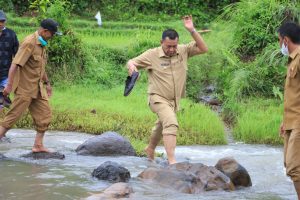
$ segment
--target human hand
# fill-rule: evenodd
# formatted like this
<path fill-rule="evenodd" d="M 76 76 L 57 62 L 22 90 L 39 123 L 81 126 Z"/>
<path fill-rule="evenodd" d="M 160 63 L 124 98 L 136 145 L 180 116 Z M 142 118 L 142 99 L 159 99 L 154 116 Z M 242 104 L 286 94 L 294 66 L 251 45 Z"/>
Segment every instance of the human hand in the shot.
<path fill-rule="evenodd" d="M 193 23 L 192 17 L 191 15 L 187 15 L 183 17 L 182 18 L 183 22 L 186 29 L 190 32 L 194 31 L 195 29 Z"/>
<path fill-rule="evenodd" d="M 138 72 L 138 69 L 137 69 L 135 64 L 131 61 L 129 61 L 127 67 L 128 71 L 128 75 L 131 76 L 134 71 Z"/>
<path fill-rule="evenodd" d="M 3 92 L 3 96 L 7 96 L 11 93 L 12 89 L 12 85 L 8 84 L 7 84 L 4 89 Z"/>
<path fill-rule="evenodd" d="M 52 95 L 52 88 L 49 82 L 46 86 L 46 89 L 48 97 L 51 97 Z"/>
<path fill-rule="evenodd" d="M 280 126 L 279 135 L 280 137 L 284 137 L 285 135 L 284 125 L 282 122 Z"/>

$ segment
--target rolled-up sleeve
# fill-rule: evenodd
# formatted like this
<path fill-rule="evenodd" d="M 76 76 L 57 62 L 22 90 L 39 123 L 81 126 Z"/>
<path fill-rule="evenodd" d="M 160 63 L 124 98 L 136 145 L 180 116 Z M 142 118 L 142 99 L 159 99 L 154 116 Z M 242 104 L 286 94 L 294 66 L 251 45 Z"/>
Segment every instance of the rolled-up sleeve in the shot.
<path fill-rule="evenodd" d="M 196 42 L 194 41 L 192 42 L 191 42 L 185 45 L 186 50 L 189 58 L 190 57 L 197 55 L 201 53 L 198 47 L 197 46 Z"/>
<path fill-rule="evenodd" d="M 147 51 L 136 57 L 130 60 L 135 64 L 135 65 L 138 69 L 143 68 L 147 68 L 151 66 L 151 50 L 147 50 Z"/>
<path fill-rule="evenodd" d="M 12 63 L 22 67 L 24 66 L 30 57 L 32 53 L 34 47 L 31 43 L 27 42 L 23 42 L 20 47 L 17 53 L 14 58 Z"/>

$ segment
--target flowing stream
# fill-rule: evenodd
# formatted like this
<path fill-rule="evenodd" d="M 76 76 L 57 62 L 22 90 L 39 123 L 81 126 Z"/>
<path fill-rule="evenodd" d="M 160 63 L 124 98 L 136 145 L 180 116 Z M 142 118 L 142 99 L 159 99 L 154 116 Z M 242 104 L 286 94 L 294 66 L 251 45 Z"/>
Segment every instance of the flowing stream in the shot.
<path fill-rule="evenodd" d="M 34 160 L 22 158 L 20 156 L 30 152 L 34 139 L 35 133 L 31 130 L 12 129 L 7 134 L 13 143 L 0 143 L 0 152 L 9 158 L 9 160 L 0 161 L 0 200 L 68 200 L 81 199 L 89 196 L 95 193 L 99 193 L 110 185 L 109 183 L 92 178 L 91 174 L 93 170 L 106 161 L 114 161 L 125 167 L 130 171 L 132 179 L 130 181 L 134 191 L 131 199 L 138 200 L 212 200 L 253 199 L 257 200 L 264 199 L 269 200 L 286 199 L 291 200 L 296 199 L 296 194 L 294 190 L 293 185 L 289 178 L 285 176 L 285 170 L 283 166 L 283 158 L 282 147 L 278 147 L 262 145 L 251 145 L 231 142 L 227 145 L 221 146 L 205 146 L 201 145 L 189 146 L 180 146 L 176 148 L 176 156 L 178 161 L 189 161 L 193 163 L 200 163 L 213 166 L 220 159 L 227 156 L 232 156 L 247 169 L 252 179 L 253 186 L 251 187 L 231 192 L 223 191 L 216 191 L 206 192 L 202 194 L 182 194 L 172 190 L 164 188 L 156 184 L 138 179 L 136 176 L 150 165 L 146 158 L 122 156 L 123 157 L 102 157 L 84 156 L 76 155 L 75 148 L 89 138 L 94 137 L 93 135 L 71 132 L 48 132 L 45 138 L 45 146 L 55 151 L 65 154 L 65 160 Z M 164 152 L 163 147 L 158 147 L 157 151 Z"/>

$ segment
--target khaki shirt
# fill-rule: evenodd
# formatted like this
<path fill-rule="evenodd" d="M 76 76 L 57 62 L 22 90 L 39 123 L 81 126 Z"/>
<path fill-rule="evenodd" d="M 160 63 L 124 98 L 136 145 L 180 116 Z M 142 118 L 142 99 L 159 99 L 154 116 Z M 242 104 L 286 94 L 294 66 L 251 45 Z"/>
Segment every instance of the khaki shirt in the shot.
<path fill-rule="evenodd" d="M 45 67 L 47 62 L 47 58 L 46 51 L 45 47 L 42 47 L 38 39 L 38 32 L 34 32 L 36 33 L 30 35 L 25 38 L 12 62 L 13 63 L 19 66 L 16 75 L 14 79 L 14 84 L 13 89 L 16 94 L 33 98 L 37 98 L 39 93 L 43 99 L 48 99 L 47 92 L 43 85 L 43 81 L 42 79 L 45 72 Z"/>
<path fill-rule="evenodd" d="M 296 49 L 290 54 L 289 59 L 286 78 L 284 94 L 284 116 L 283 120 L 284 128 L 285 130 L 289 130 L 297 128 L 300 128 L 300 47 Z"/>
<path fill-rule="evenodd" d="M 189 57 L 199 54 L 199 50 L 195 42 L 192 42 L 186 45 L 178 45 L 177 54 L 171 57 L 166 56 L 162 48 L 162 47 L 153 48 L 148 50 L 139 56 L 131 60 L 136 64 L 138 69 L 143 68 L 147 70 L 148 78 L 148 94 L 158 96 L 169 101 L 175 101 L 175 107 L 177 111 L 179 107 L 179 102 L 181 98 L 185 96 L 185 88 L 187 72 L 187 61 Z M 159 102 L 159 97 L 158 97 L 157 101 Z"/>

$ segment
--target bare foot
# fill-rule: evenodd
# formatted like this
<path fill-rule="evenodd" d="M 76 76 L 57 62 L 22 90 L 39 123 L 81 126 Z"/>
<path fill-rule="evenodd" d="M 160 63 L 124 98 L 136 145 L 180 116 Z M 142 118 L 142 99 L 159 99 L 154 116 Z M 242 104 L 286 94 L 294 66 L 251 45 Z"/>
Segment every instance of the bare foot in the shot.
<path fill-rule="evenodd" d="M 11 142 L 10 138 L 9 138 L 4 135 L 5 136 L 0 136 L 0 143 L 11 143 Z"/>
<path fill-rule="evenodd" d="M 168 161 L 169 165 L 171 165 L 177 163 L 176 160 L 171 160 L 173 161 Z"/>
<path fill-rule="evenodd" d="M 36 145 L 32 148 L 32 152 L 34 153 L 43 152 L 49 153 L 50 151 L 46 148 L 40 145 Z"/>
<path fill-rule="evenodd" d="M 152 161 L 154 160 L 154 157 L 155 151 L 147 146 L 144 150 L 146 154 L 148 159 Z"/>

